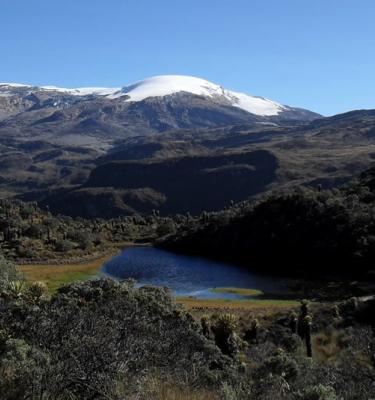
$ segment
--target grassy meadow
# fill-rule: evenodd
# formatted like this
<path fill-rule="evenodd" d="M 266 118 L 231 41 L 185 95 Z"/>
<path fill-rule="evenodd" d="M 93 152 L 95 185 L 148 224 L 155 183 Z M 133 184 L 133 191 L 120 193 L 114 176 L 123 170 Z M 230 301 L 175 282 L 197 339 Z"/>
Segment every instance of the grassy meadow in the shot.
<path fill-rule="evenodd" d="M 32 282 L 41 281 L 45 283 L 51 293 L 56 291 L 59 286 L 78 281 L 84 281 L 93 278 L 99 274 L 101 266 L 108 260 L 114 256 L 112 254 L 98 259 L 86 262 L 74 264 L 63 264 L 55 265 L 51 264 L 31 265 L 21 265 L 17 267 L 24 275 L 27 280 Z"/>

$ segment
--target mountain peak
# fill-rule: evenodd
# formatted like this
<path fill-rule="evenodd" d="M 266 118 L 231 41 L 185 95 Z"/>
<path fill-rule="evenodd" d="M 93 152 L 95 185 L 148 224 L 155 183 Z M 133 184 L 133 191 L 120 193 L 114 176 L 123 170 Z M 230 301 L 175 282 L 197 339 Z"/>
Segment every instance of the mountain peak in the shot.
<path fill-rule="evenodd" d="M 126 87 L 122 88 L 121 95 L 125 94 L 130 97 L 126 101 L 141 101 L 147 98 L 154 97 L 162 97 L 181 92 L 185 92 L 196 95 L 206 97 L 223 104 L 240 108 L 253 114 L 265 116 L 277 115 L 287 108 L 280 104 L 264 98 L 251 96 L 249 95 L 228 90 L 219 85 L 203 79 L 191 76 L 177 75 L 162 75 L 148 78 Z M 113 95 L 117 98 L 120 94 L 118 93 Z"/>
<path fill-rule="evenodd" d="M 50 107 L 67 109 L 84 101 L 100 98 L 102 102 L 110 103 L 115 100 L 120 104 L 120 108 L 131 109 L 135 103 L 161 103 L 170 104 L 169 109 L 163 111 L 154 104 L 140 104 L 135 106 L 142 109 L 144 121 L 152 118 L 147 114 L 150 106 L 156 107 L 155 111 L 158 115 L 162 112 L 169 114 L 163 116 L 158 123 L 157 130 L 162 130 L 181 127 L 185 128 L 190 126 L 185 117 L 181 117 L 178 110 L 190 110 L 187 117 L 196 121 L 193 125 L 205 126 L 233 124 L 245 121 L 273 123 L 283 120 L 298 120 L 305 121 L 315 119 L 320 116 L 307 110 L 286 106 L 268 99 L 229 90 L 219 85 L 198 77 L 179 75 L 161 75 L 148 78 L 126 86 L 110 88 L 106 87 L 94 87 L 64 88 L 53 86 L 38 86 L 9 83 L 0 83 L 0 99 L 3 104 L 7 104 L 0 112 L 0 118 L 14 115 L 30 106 L 31 99 L 30 94 L 42 94 L 38 107 Z M 24 99 L 19 109 L 9 99 L 14 97 Z M 180 122 L 175 122 L 176 117 Z M 177 114 L 172 110 L 177 110 Z"/>

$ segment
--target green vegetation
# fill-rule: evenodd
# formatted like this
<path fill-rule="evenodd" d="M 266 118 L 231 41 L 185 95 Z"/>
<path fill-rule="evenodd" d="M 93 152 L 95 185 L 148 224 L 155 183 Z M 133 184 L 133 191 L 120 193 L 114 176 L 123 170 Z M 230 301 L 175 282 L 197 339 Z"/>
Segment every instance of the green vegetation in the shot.
<path fill-rule="evenodd" d="M 222 354 L 218 348 L 200 333 L 199 325 L 182 309 L 174 304 L 166 289 L 147 287 L 136 289 L 131 281 L 120 283 L 106 279 L 74 284 L 60 288 L 51 298 L 44 285 L 37 283 L 27 284 L 20 280 L 12 281 L 7 278 L 0 293 L 0 391 L 2 400 L 27 399 L 125 399 L 146 398 L 155 383 L 159 390 L 167 391 L 166 387 L 173 384 L 176 392 L 205 392 L 220 392 L 221 382 L 233 382 L 233 362 Z M 11 264 L 1 261 L 0 270 L 9 269 L 11 278 L 14 269 Z"/>
<path fill-rule="evenodd" d="M 183 216 L 176 216 L 172 218 L 162 218 L 156 212 L 152 215 L 146 217 L 138 216 L 126 217 L 108 220 L 100 219 L 87 220 L 80 218 L 73 218 L 59 215 L 54 217 L 49 211 L 44 211 L 37 207 L 36 203 L 26 203 L 16 200 L 0 200 L 0 251 L 7 259 L 11 259 L 21 263 L 34 263 L 53 264 L 58 260 L 63 260 L 63 263 L 78 263 L 97 258 L 106 254 L 112 253 L 130 243 L 137 242 L 150 242 L 163 235 L 174 232 L 175 226 L 179 226 L 186 221 Z"/>
<path fill-rule="evenodd" d="M 357 278 L 368 279 L 370 274 L 374 275 L 375 255 L 375 168 L 361 175 L 360 179 L 341 189 L 324 190 L 301 187 L 273 194 L 254 202 L 239 203 L 219 213 L 212 213 L 191 221 L 185 228 L 159 242 L 160 246 L 170 250 L 210 257 L 237 263 L 275 275 L 320 278 L 331 276 L 347 279 Z"/>
<path fill-rule="evenodd" d="M 55 216 L 40 210 L 34 204 L 0 201 L 0 251 L 10 259 L 36 263 L 38 259 L 56 261 L 45 265 L 23 265 L 18 270 L 12 262 L 0 257 L 0 392 L 3 400 L 66 400 L 77 399 L 114 400 L 237 399 L 364 400 L 373 397 L 375 377 L 375 297 L 357 298 L 329 303 L 273 299 L 263 300 L 261 291 L 241 288 L 215 288 L 213 292 L 242 295 L 243 299 L 199 299 L 188 297 L 173 299 L 166 288 L 146 287 L 136 288 L 133 281 L 117 282 L 107 279 L 90 279 L 84 282 L 70 282 L 94 277 L 102 261 L 99 257 L 128 242 L 166 237 L 159 243 L 166 248 L 234 261 L 250 266 L 258 265 L 271 274 L 319 276 L 334 274 L 342 280 L 358 277 L 366 279 L 370 287 L 375 260 L 375 169 L 364 173 L 358 181 L 340 190 L 327 190 L 302 188 L 272 195 L 258 201 L 235 204 L 219 213 L 203 213 L 199 216 L 184 215 L 162 218 L 156 209 L 150 217 L 129 217 L 112 220 L 87 220 Z M 90 263 L 80 262 L 93 256 Z"/>

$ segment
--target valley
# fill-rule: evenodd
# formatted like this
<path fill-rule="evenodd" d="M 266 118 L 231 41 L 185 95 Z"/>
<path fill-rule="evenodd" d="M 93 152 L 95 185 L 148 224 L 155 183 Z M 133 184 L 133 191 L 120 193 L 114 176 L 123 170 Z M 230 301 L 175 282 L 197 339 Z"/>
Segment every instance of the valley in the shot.
<path fill-rule="evenodd" d="M 172 1 L 107 0 L 51 1 L 0 1 L 0 400 L 375 400 L 375 108 L 374 1 L 281 1 Z"/>
<path fill-rule="evenodd" d="M 277 189 L 298 185 L 336 187 L 345 183 L 370 166 L 375 154 L 374 140 L 375 114 L 370 110 L 361 110 L 326 118 L 296 109 L 292 117 L 288 108 L 258 97 L 237 97 L 246 100 L 246 110 L 227 103 L 236 96 L 216 85 L 192 77 L 155 77 L 121 89 L 88 88 L 84 89 L 39 88 L 27 86 L 0 85 L 3 114 L 0 123 L 0 142 L 2 159 L 0 163 L 0 193 L 4 199 L 15 196 L 21 200 L 34 201 L 56 213 L 93 218 L 111 218 L 129 215 L 148 214 L 157 209 L 162 215 L 192 213 L 218 210 L 233 202 L 246 200 Z M 232 113 L 241 113 L 230 120 L 225 116 L 229 108 Z M 222 190 L 215 194 L 210 185 L 216 186 L 219 181 Z M 199 114 L 199 118 L 186 123 L 185 117 Z M 153 116 L 146 128 L 139 128 L 138 123 L 144 123 Z M 175 122 L 168 124 L 154 121 L 167 121 L 173 115 Z M 138 111 L 129 115 L 129 107 L 139 107 Z M 167 94 L 159 97 L 162 85 Z M 199 99 L 200 112 L 196 114 L 196 108 Z M 91 116 L 90 122 L 81 118 Z M 215 114 L 209 108 L 216 107 Z M 186 91 L 190 84 L 191 92 Z"/>
<path fill-rule="evenodd" d="M 328 117 L 261 98 L 230 91 L 209 82 L 189 77 L 164 76 L 147 79 L 121 88 L 89 88 L 69 89 L 8 84 L 0 84 L 0 372 L 5 360 L 10 360 L 9 381 L 0 378 L 0 389 L 16 390 L 32 399 L 34 386 L 43 399 L 55 398 L 134 399 L 145 393 L 145 399 L 218 399 L 280 398 L 280 383 L 286 388 L 282 399 L 329 400 L 341 398 L 364 399 L 373 391 L 374 369 L 374 305 L 375 169 L 375 110 L 360 110 Z M 26 384 L 18 388 L 14 383 L 21 371 Z M 26 357 L 11 357 L 25 348 Z M 363 394 L 356 398 L 358 381 Z M 53 384 L 43 387 L 44 379 Z"/>

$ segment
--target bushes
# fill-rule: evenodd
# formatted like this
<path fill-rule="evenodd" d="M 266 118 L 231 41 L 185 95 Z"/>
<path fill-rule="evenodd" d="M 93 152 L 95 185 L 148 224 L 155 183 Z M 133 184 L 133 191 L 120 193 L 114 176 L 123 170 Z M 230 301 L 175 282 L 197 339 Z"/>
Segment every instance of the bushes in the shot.
<path fill-rule="evenodd" d="M 62 287 L 49 301 L 45 296 L 43 288 L 36 284 L 24 288 L 21 296 L 8 298 L 0 303 L 0 326 L 6 326 L 8 336 L 17 339 L 19 350 L 8 350 L 0 356 L 0 362 L 9 359 L 9 355 L 22 350 L 22 355 L 31 354 L 20 359 L 23 365 L 14 367 L 19 381 L 12 379 L 4 383 L 10 386 L 15 385 L 23 390 L 22 396 L 18 391 L 17 396 L 34 398 L 32 392 L 36 386 L 41 397 L 62 399 L 79 398 L 121 398 L 116 396 L 117 385 L 122 385 L 133 395 L 140 390 L 138 386 L 144 377 L 156 374 L 165 376 L 179 384 L 195 388 L 220 386 L 223 379 L 231 376 L 231 360 L 201 334 L 199 325 L 189 315 L 174 304 L 167 290 L 150 287 L 136 289 L 131 282 L 119 283 L 104 279 Z M 25 361 L 30 374 L 35 371 L 33 386 L 29 385 L 28 374 L 21 373 Z M 49 361 L 39 365 L 34 359 L 38 357 L 32 354 L 41 354 Z"/>
<path fill-rule="evenodd" d="M 167 235 L 176 233 L 176 226 L 173 220 L 168 218 L 161 222 L 161 223 L 158 227 L 156 232 L 157 232 L 158 237 L 162 237 Z"/>
<path fill-rule="evenodd" d="M 91 232 L 79 230 L 70 229 L 67 234 L 67 239 L 71 241 L 72 242 L 77 243 L 78 247 L 84 250 L 88 248 L 93 245 L 94 238 Z"/>
<path fill-rule="evenodd" d="M 43 383 L 43 377 L 49 361 L 47 356 L 41 351 L 29 345 L 23 339 L 14 339 L 8 338 L 2 346 L 0 354 L 0 391 L 2 400 L 14 400 L 23 399 L 31 397 L 36 399 L 41 391 L 40 385 Z"/>
<path fill-rule="evenodd" d="M 306 389 L 299 397 L 302 400 L 337 400 L 337 397 L 334 389 L 328 386 L 326 386 L 319 384 L 320 385 L 313 386 Z"/>
<path fill-rule="evenodd" d="M 75 247 L 74 243 L 68 240 L 60 240 L 62 241 L 58 241 L 55 246 L 55 250 L 59 252 L 67 252 L 75 248 Z"/>
<path fill-rule="evenodd" d="M 332 400 L 336 397 L 354 400 L 368 399 L 373 391 L 374 371 L 370 366 L 371 350 L 374 340 L 371 328 L 359 326 L 341 328 L 345 341 L 339 340 L 342 356 L 326 362 L 307 358 L 300 338 L 290 330 L 288 315 L 274 321 L 268 316 L 259 321 L 249 319 L 249 326 L 258 330 L 257 339 L 244 346 L 240 337 L 247 327 L 239 330 L 236 317 L 231 314 L 203 316 L 204 336 L 201 327 L 188 312 L 174 304 L 167 289 L 151 287 L 135 288 L 133 281 L 119 282 L 103 279 L 63 286 L 51 299 L 46 295 L 44 286 L 38 283 L 26 284 L 13 281 L 0 294 L 0 394 L 6 393 L 5 400 L 32 399 L 103 399 L 166 398 L 176 396 L 183 398 L 223 398 L 241 400 L 254 399 L 321 400 Z M 331 307 L 328 307 L 328 324 L 333 324 Z M 341 318 L 346 319 L 347 314 L 340 304 Z M 310 307 L 313 315 L 319 311 L 315 305 Z M 328 325 L 325 333 L 335 325 Z M 209 331 L 211 324 L 214 340 Z M 320 350 L 316 346 L 314 356 Z"/>
<path fill-rule="evenodd" d="M 299 372 L 298 366 L 296 361 L 286 353 L 283 351 L 279 350 L 277 354 L 265 360 L 264 364 L 260 368 L 263 374 L 267 375 L 268 374 L 273 374 L 278 375 L 284 378 L 288 381 L 296 378 Z"/>
<path fill-rule="evenodd" d="M 21 277 L 20 273 L 17 271 L 16 267 L 13 263 L 8 261 L 4 259 L 2 255 L 0 255 L 0 290 L 4 290 L 8 285 L 11 281 L 19 280 Z"/>
<path fill-rule="evenodd" d="M 2 201 L 0 205 L 0 253 L 8 259 L 29 259 L 48 260 L 58 258 L 65 258 L 65 253 L 74 249 L 74 257 L 86 256 L 91 253 L 106 253 L 115 246 L 121 245 L 125 242 L 132 242 L 140 239 L 147 242 L 152 241 L 159 234 L 174 233 L 177 226 L 172 218 L 162 218 L 156 215 L 147 220 L 139 216 L 131 216 L 108 220 L 97 219 L 93 220 L 87 220 L 80 218 L 73 218 L 65 216 L 55 216 L 41 210 L 34 204 L 29 204 L 14 200 Z M 159 233 L 156 232 L 160 226 Z"/>

